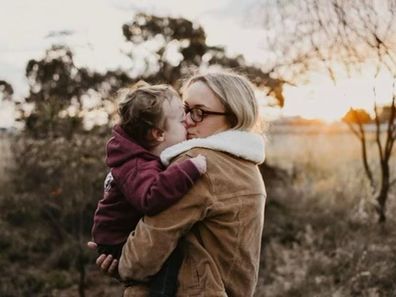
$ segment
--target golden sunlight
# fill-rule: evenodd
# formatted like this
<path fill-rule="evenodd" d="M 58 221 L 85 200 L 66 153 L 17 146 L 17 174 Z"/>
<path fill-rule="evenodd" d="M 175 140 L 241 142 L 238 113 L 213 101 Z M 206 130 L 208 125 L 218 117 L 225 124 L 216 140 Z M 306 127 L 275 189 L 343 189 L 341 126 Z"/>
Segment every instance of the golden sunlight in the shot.
<path fill-rule="evenodd" d="M 335 83 L 318 75 L 312 76 L 309 84 L 294 87 L 290 86 L 285 88 L 285 95 L 286 99 L 284 108 L 282 112 L 283 116 L 301 116 L 308 119 L 320 119 L 330 123 L 341 119 L 351 107 L 366 109 L 369 113 L 373 111 L 374 101 L 381 105 L 388 104 L 391 97 L 392 89 L 391 77 L 385 73 L 382 73 L 375 79 L 362 75 L 347 79 L 339 80 Z"/>

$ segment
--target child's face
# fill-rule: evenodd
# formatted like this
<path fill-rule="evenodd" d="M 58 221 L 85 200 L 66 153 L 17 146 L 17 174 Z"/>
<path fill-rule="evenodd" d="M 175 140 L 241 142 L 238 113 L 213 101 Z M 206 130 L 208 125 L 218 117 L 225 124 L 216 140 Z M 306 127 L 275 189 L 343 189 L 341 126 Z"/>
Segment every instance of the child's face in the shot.
<path fill-rule="evenodd" d="M 164 129 L 164 140 L 163 144 L 164 148 L 168 147 L 183 141 L 186 140 L 187 133 L 185 123 L 185 116 L 184 107 L 182 101 L 178 97 L 173 97 L 171 101 L 165 101 L 163 106 L 164 110 L 164 114 L 166 121 L 166 129 Z"/>

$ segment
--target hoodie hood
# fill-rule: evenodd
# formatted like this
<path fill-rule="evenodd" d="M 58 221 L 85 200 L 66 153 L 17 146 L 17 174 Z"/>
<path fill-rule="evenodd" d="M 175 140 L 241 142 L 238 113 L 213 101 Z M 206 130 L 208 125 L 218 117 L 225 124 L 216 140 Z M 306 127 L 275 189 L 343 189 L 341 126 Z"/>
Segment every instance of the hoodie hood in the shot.
<path fill-rule="evenodd" d="M 123 164 L 127 161 L 133 158 L 141 158 L 147 160 L 154 160 L 159 158 L 141 146 L 136 143 L 133 139 L 128 136 L 122 128 L 117 124 L 113 129 L 111 138 L 108 142 L 106 148 L 106 162 L 107 166 L 111 167 L 115 167 L 119 166 Z"/>
<path fill-rule="evenodd" d="M 228 153 L 237 157 L 259 164 L 263 163 L 265 159 L 265 148 L 264 137 L 256 133 L 236 130 L 229 130 L 204 138 L 198 138 L 185 141 L 170 147 L 163 151 L 160 157 L 163 164 L 167 166 L 173 158 L 193 148 L 197 147 L 210 149 Z"/>

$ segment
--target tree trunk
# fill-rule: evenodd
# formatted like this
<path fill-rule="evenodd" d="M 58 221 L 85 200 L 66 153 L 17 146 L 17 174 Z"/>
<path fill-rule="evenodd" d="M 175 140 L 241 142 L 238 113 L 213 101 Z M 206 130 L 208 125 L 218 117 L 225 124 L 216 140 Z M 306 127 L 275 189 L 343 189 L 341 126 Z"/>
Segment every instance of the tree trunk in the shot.
<path fill-rule="evenodd" d="M 362 153 L 362 159 L 365 172 L 368 179 L 370 183 L 371 192 L 373 192 L 370 194 L 374 194 L 375 192 L 375 188 L 374 179 L 370 168 L 368 162 L 367 151 L 365 134 L 363 128 L 361 124 L 362 137 L 360 138 Z"/>
<path fill-rule="evenodd" d="M 377 210 L 379 217 L 379 223 L 385 223 L 386 219 L 385 209 L 386 203 L 387 200 L 390 187 L 390 185 L 389 164 L 385 161 L 381 163 L 382 179 L 381 183 L 381 187 L 379 195 L 377 197 L 378 206 Z"/>
<path fill-rule="evenodd" d="M 78 288 L 80 297 L 85 297 L 85 265 L 84 261 L 83 252 L 80 245 L 79 247 L 80 251 L 79 249 L 78 264 L 77 262 L 79 273 L 80 275 Z"/>

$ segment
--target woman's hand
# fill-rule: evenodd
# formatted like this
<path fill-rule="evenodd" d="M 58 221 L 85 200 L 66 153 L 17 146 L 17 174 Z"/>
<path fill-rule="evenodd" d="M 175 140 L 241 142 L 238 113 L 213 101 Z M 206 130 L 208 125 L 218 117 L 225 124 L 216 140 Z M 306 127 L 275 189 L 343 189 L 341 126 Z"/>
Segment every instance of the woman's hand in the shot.
<path fill-rule="evenodd" d="M 118 277 L 118 261 L 117 259 L 113 259 L 112 255 L 101 254 L 96 260 L 96 265 L 97 265 L 99 269 L 101 269 L 104 273 L 114 277 Z M 90 241 L 86 244 L 89 249 L 96 250 L 97 246 L 98 245 L 94 242 Z"/>

